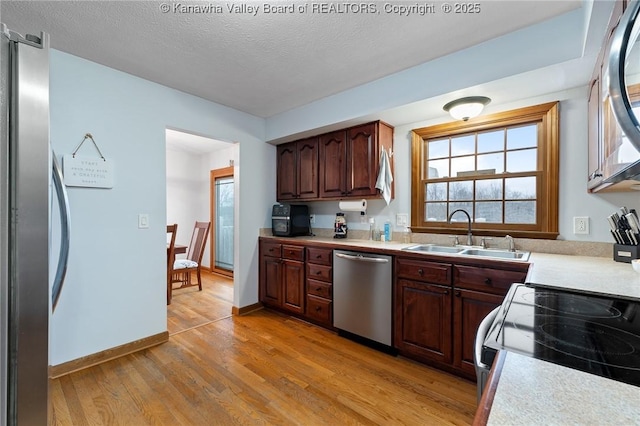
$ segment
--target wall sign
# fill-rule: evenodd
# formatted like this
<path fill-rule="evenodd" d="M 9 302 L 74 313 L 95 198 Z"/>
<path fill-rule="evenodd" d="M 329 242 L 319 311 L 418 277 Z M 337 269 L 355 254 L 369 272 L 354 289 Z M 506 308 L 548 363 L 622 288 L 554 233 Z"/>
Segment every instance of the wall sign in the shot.
<path fill-rule="evenodd" d="M 112 188 L 114 184 L 114 162 L 104 157 L 90 133 L 87 133 L 82 141 L 76 148 L 73 153 L 64 155 L 63 160 L 63 166 L 64 182 L 66 186 L 88 187 L 101 188 Z M 93 143 L 100 156 L 99 157 L 81 156 L 76 154 L 86 139 L 90 139 Z"/>

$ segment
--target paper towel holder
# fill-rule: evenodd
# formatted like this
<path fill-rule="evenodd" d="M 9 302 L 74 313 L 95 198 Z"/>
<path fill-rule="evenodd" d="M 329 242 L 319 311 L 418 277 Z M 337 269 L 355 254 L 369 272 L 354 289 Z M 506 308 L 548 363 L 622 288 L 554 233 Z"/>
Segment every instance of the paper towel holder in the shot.
<path fill-rule="evenodd" d="M 368 201 L 365 199 L 354 201 L 339 201 L 339 209 L 347 212 L 354 211 L 361 212 L 361 216 L 362 215 L 366 214 L 367 206 L 367 202 Z"/>

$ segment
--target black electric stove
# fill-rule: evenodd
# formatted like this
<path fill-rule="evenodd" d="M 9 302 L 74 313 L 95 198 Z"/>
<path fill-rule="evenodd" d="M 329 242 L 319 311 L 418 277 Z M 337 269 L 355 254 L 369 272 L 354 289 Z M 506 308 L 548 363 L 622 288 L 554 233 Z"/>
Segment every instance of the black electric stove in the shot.
<path fill-rule="evenodd" d="M 640 386 L 640 300 L 604 296 L 561 289 L 520 284 L 514 284 L 510 289 L 484 341 L 481 359 L 486 365 L 491 365 L 497 351 L 502 349 L 638 386 Z"/>

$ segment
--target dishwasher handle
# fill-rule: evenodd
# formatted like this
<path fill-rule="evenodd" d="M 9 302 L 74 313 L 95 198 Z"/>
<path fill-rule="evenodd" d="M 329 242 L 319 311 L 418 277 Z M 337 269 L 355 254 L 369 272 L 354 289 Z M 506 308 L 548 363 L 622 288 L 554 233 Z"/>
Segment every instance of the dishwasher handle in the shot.
<path fill-rule="evenodd" d="M 360 255 L 352 255 L 341 253 L 334 253 L 337 257 L 349 260 L 359 261 L 371 263 L 388 263 L 389 259 L 385 258 L 367 257 Z"/>

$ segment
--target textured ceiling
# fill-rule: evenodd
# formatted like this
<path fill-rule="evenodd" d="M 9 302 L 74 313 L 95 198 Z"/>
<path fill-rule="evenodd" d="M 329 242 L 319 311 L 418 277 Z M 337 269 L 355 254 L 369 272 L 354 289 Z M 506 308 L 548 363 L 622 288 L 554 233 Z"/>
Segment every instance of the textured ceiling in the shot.
<path fill-rule="evenodd" d="M 261 117 L 268 117 L 397 72 L 580 7 L 581 1 L 564 1 L 487 0 L 477 3 L 481 11 L 469 14 L 443 13 L 441 2 L 428 3 L 433 6 L 433 13 L 403 15 L 385 11 L 385 5 L 423 5 L 427 3 L 395 1 L 387 2 L 350 3 L 265 1 L 231 2 L 167 2 L 169 12 L 163 13 L 163 3 L 152 1 L 15 1 L 1 0 L 0 18 L 10 29 L 23 33 L 49 32 L 53 48 Z M 306 12 L 266 13 L 266 4 L 308 7 Z M 375 5 L 376 13 L 355 13 L 353 9 L 344 9 L 345 5 Z M 257 9 L 257 14 L 230 11 L 229 6 L 250 6 Z M 323 4 L 338 13 L 312 12 Z M 203 10 L 211 12 L 194 13 L 198 7 Z"/>

